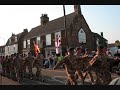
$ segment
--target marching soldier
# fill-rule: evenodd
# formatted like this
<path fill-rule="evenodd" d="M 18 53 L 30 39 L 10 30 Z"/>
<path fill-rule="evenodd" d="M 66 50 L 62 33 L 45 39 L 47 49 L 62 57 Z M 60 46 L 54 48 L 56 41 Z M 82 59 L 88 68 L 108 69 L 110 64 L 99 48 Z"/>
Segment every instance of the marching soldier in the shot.
<path fill-rule="evenodd" d="M 22 73 L 22 77 L 25 78 L 26 68 L 27 65 L 26 64 L 25 60 L 27 56 L 24 54 L 21 55 L 22 65 L 22 70 L 23 68 Z"/>
<path fill-rule="evenodd" d="M 77 80 L 80 76 L 81 79 L 83 84 L 84 84 L 84 80 L 82 72 L 83 68 L 83 59 L 81 58 L 83 54 L 82 53 L 82 48 L 80 47 L 79 46 L 76 50 L 76 55 L 75 53 L 77 60 L 76 58 L 77 62 L 78 65 L 79 69 L 80 70 L 76 70 L 76 78 Z"/>
<path fill-rule="evenodd" d="M 5 56 L 2 56 L 1 59 L 2 71 L 2 75 L 5 76 Z"/>
<path fill-rule="evenodd" d="M 10 62 L 8 54 L 5 59 L 5 67 L 6 75 L 9 79 L 10 77 Z"/>
<path fill-rule="evenodd" d="M 83 70 L 86 71 L 92 67 L 93 67 L 96 74 L 97 79 L 96 80 L 96 84 L 99 85 L 107 85 L 111 82 L 112 78 L 111 80 L 111 75 L 109 71 L 109 69 L 110 65 L 108 56 L 104 53 L 104 46 L 101 45 L 97 47 L 97 53 L 96 54 L 89 63 L 90 64 L 86 67 L 87 68 Z"/>
<path fill-rule="evenodd" d="M 36 75 L 37 80 L 39 80 L 39 79 L 43 81 L 42 74 L 41 73 L 43 66 L 43 59 L 40 53 L 39 52 L 35 60 L 34 61 L 34 66 L 37 68 Z"/>
<path fill-rule="evenodd" d="M 10 76 L 13 80 L 15 75 L 14 62 L 14 55 L 13 53 L 9 59 L 10 61 L 10 68 L 9 66 L 10 70 Z"/>
<path fill-rule="evenodd" d="M 32 70 L 34 61 L 34 57 L 33 57 L 31 52 L 29 52 L 27 57 L 25 59 L 25 67 L 28 66 L 29 74 L 30 79 L 32 79 L 33 74 Z"/>
<path fill-rule="evenodd" d="M 23 71 L 22 66 L 22 61 L 18 53 L 17 52 L 15 59 L 15 64 L 16 76 L 18 82 L 20 82 L 22 78 L 22 69 Z"/>
<path fill-rule="evenodd" d="M 76 56 L 74 54 L 74 48 L 69 48 L 68 52 L 68 56 L 67 54 L 63 59 L 64 60 L 62 60 L 56 64 L 54 68 L 53 67 L 54 70 L 59 66 L 64 64 L 65 66 L 66 71 L 68 79 L 67 77 L 68 86 L 69 85 L 77 85 L 77 80 L 76 82 L 75 74 L 77 67 Z"/>
<path fill-rule="evenodd" d="M 84 60 L 84 68 L 88 65 L 90 60 L 91 60 L 93 56 L 91 54 L 90 49 L 86 49 L 85 52 L 84 56 L 82 57 L 86 57 Z M 88 74 L 90 78 L 91 80 L 91 82 L 94 86 L 94 81 L 92 73 L 92 69 L 90 69 L 84 73 L 84 81 L 86 77 Z"/>

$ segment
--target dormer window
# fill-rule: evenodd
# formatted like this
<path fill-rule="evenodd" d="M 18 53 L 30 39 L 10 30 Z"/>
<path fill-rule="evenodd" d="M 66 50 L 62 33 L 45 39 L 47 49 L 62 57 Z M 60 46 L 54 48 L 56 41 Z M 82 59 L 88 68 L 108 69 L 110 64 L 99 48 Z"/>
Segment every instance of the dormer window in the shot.
<path fill-rule="evenodd" d="M 17 36 L 15 36 L 15 42 L 17 42 Z"/>
<path fill-rule="evenodd" d="M 83 29 L 81 28 L 78 33 L 78 37 L 79 43 L 86 43 L 86 35 Z"/>

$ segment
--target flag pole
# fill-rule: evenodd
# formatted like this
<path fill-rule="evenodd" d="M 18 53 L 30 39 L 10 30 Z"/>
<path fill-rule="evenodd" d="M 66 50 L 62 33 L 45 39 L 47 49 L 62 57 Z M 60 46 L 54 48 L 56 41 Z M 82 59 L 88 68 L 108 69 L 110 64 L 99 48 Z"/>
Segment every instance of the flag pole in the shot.
<path fill-rule="evenodd" d="M 66 18 L 65 9 L 65 5 L 63 5 L 64 17 L 64 23 L 65 35 L 66 45 L 66 49 L 68 47 L 68 43 L 67 36 L 66 23 Z"/>

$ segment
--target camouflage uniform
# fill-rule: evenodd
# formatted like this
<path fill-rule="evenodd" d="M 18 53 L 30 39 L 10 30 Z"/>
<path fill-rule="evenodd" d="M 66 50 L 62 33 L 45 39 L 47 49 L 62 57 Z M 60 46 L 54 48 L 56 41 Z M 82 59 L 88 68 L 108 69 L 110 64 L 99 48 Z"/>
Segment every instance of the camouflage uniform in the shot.
<path fill-rule="evenodd" d="M 77 85 L 77 83 L 75 75 L 76 69 L 78 69 L 76 60 L 76 56 L 74 55 L 67 55 L 62 59 L 64 60 L 62 60 L 55 65 L 54 69 L 63 64 L 65 65 L 66 72 L 68 77 L 67 79 L 68 85 Z"/>
<path fill-rule="evenodd" d="M 23 55 L 21 56 L 22 62 L 22 70 L 23 68 L 22 73 L 22 77 L 25 78 L 26 69 L 26 65 L 27 66 L 25 61 L 26 57 L 27 56 Z"/>
<path fill-rule="evenodd" d="M 11 57 L 7 56 L 6 56 L 5 60 L 6 58 L 5 62 L 6 60 L 5 65 L 6 75 L 9 79 L 10 77 L 10 59 L 9 58 Z"/>
<path fill-rule="evenodd" d="M 5 76 L 5 56 L 2 56 L 1 59 L 2 71 L 2 75 Z"/>
<path fill-rule="evenodd" d="M 42 80 L 42 74 L 41 73 L 43 66 L 43 59 L 39 53 L 37 57 L 34 61 L 34 65 L 37 69 L 36 74 L 37 79 L 39 80 L 40 77 Z"/>
<path fill-rule="evenodd" d="M 85 72 L 88 68 L 89 70 L 92 66 L 93 67 L 96 74 L 97 79 L 96 80 L 96 84 L 99 85 L 108 85 L 111 81 L 112 80 L 111 75 L 109 71 L 110 63 L 109 64 L 109 59 L 107 55 L 103 53 L 97 53 L 89 63 L 89 64 L 86 69 Z"/>
<path fill-rule="evenodd" d="M 33 67 L 34 58 L 31 53 L 28 53 L 28 55 L 25 59 L 25 65 L 24 63 L 25 67 L 28 66 L 29 74 L 31 80 L 33 75 L 32 69 Z"/>
<path fill-rule="evenodd" d="M 76 59 L 78 66 L 78 70 L 76 70 L 76 79 L 78 79 L 80 77 L 82 81 L 83 85 L 84 84 L 84 80 L 82 72 L 83 68 L 83 59 L 81 57 L 83 56 L 81 55 L 78 56 L 76 53 Z"/>
<path fill-rule="evenodd" d="M 10 59 L 10 77 L 13 79 L 15 79 L 15 69 L 14 60 L 14 56 L 13 53 L 9 59 Z"/>
<path fill-rule="evenodd" d="M 88 66 L 89 62 L 92 58 L 93 56 L 89 54 L 85 53 L 83 57 L 84 59 L 84 68 Z M 87 70 L 84 74 L 84 81 L 86 77 L 88 74 L 91 81 L 92 84 L 94 84 L 94 81 L 92 73 L 92 69 Z"/>
<path fill-rule="evenodd" d="M 22 60 L 19 55 L 18 53 L 15 58 L 15 68 L 17 81 L 18 81 L 19 83 L 22 78 L 22 69 L 23 71 L 22 66 Z"/>

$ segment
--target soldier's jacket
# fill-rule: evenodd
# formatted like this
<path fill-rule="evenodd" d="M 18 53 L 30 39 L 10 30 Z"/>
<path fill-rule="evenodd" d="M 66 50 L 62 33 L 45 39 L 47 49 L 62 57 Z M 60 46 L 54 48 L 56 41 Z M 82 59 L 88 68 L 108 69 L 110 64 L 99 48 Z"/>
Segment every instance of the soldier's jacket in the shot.
<path fill-rule="evenodd" d="M 92 66 L 94 67 L 96 72 L 98 72 L 102 73 L 109 70 L 110 65 L 109 58 L 107 55 L 103 54 L 97 54 L 97 56 L 96 54 L 90 62 L 89 61 L 89 66 L 86 68 L 88 68 Z"/>
<path fill-rule="evenodd" d="M 82 56 L 75 55 L 76 57 L 76 61 L 79 69 L 82 70 L 83 68 L 84 61 L 81 57 L 83 56 L 81 55 Z"/>
<path fill-rule="evenodd" d="M 37 66 L 43 67 L 43 58 L 36 58 L 34 61 L 34 66 L 39 65 Z"/>
<path fill-rule="evenodd" d="M 22 61 L 20 57 L 15 57 L 14 64 L 15 62 L 15 67 L 17 68 L 21 68 L 22 64 Z"/>
<path fill-rule="evenodd" d="M 29 56 L 25 58 L 25 64 L 28 66 L 32 66 L 33 64 L 33 62 L 35 58 L 33 56 Z"/>
<path fill-rule="evenodd" d="M 84 67 L 88 66 L 88 65 L 90 61 L 93 57 L 93 56 L 89 54 L 85 54 L 84 53 L 83 58 Z"/>
<path fill-rule="evenodd" d="M 65 67 L 67 74 L 74 75 L 74 74 L 76 71 L 76 69 L 79 69 L 77 64 L 76 57 L 75 55 L 70 56 L 72 55 L 68 55 L 64 57 L 62 61 L 61 59 L 61 61 L 57 63 L 55 67 L 57 68 L 59 66 L 64 64 L 65 66 Z"/>

